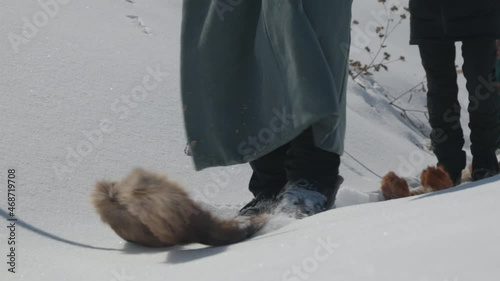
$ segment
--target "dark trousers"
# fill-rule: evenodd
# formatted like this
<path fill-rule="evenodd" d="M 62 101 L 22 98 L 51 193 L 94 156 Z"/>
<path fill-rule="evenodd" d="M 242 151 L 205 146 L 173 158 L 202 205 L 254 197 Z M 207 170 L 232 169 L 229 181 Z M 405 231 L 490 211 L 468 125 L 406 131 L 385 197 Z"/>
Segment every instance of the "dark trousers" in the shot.
<path fill-rule="evenodd" d="M 310 128 L 303 132 L 296 138 L 290 142 L 256 160 L 250 162 L 253 172 L 249 186 L 250 191 L 256 196 L 261 193 L 273 195 L 278 194 L 289 180 L 305 179 L 309 181 L 316 182 L 323 186 L 333 188 L 339 172 L 340 158 L 337 154 L 320 149 L 315 146 L 312 131 Z"/>
<path fill-rule="evenodd" d="M 428 89 L 427 100 L 430 122 L 432 128 L 431 139 L 437 159 L 448 171 L 452 177 L 456 178 L 466 164 L 465 154 L 463 150 L 464 140 L 463 132 L 460 123 L 460 106 L 458 102 L 458 96 L 457 75 L 455 67 L 455 60 L 456 52 L 454 41 L 428 41 L 419 45 L 423 65 L 426 72 L 428 83 Z M 471 130 L 471 151 L 474 158 L 473 163 L 474 169 L 483 168 L 491 169 L 493 165 L 497 165 L 495 153 L 497 139 L 499 135 L 498 115 L 499 107 L 499 101 L 494 84 L 495 78 L 495 69 L 496 51 L 495 40 L 483 39 L 471 39 L 463 41 L 462 54 L 464 59 L 463 72 L 467 82 L 466 86 L 469 96 L 468 110 L 470 119 L 469 126 Z"/>
<path fill-rule="evenodd" d="M 497 49 L 497 53 L 496 70 L 496 77 L 497 89 L 499 104 L 500 102 L 500 58 L 498 58 L 499 54 L 498 53 L 498 47 Z M 497 138 L 497 149 L 500 149 L 500 133 Z M 498 113 L 498 122 L 500 125 L 500 110 Z"/>

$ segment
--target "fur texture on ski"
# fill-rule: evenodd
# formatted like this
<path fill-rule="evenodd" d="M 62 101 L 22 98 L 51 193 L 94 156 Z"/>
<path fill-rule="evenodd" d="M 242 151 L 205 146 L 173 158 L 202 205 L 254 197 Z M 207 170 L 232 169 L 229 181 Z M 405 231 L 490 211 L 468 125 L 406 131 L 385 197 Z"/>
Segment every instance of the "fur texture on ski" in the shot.
<path fill-rule="evenodd" d="M 441 167 L 429 167 L 423 171 L 420 178 L 421 186 L 410 190 L 410 189 L 406 180 L 398 176 L 392 171 L 385 175 L 382 180 L 381 187 L 381 192 L 386 200 L 401 198 L 447 189 L 453 187 L 454 185 L 448 173 Z"/>
<path fill-rule="evenodd" d="M 92 203 L 102 220 L 106 223 L 122 238 L 127 241 L 151 247 L 164 247 L 194 243 L 199 243 L 214 246 L 225 245 L 240 242 L 252 236 L 265 225 L 268 220 L 266 216 L 240 217 L 228 220 L 223 220 L 202 209 L 199 205 L 192 200 L 180 185 L 168 179 L 165 175 L 161 175 L 140 169 L 136 169 L 121 181 L 98 181 L 91 196 Z"/>

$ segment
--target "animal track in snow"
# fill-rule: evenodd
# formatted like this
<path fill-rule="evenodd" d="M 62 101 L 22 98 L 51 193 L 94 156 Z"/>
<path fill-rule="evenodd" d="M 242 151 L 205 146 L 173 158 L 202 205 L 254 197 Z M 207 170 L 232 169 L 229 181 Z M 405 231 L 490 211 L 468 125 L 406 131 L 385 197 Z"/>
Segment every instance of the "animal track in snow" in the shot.
<path fill-rule="evenodd" d="M 151 31 L 149 27 L 145 25 L 141 18 L 137 16 L 133 15 L 127 15 L 127 19 L 128 17 L 130 19 L 132 23 L 136 24 L 143 32 L 147 34 L 151 34 Z"/>

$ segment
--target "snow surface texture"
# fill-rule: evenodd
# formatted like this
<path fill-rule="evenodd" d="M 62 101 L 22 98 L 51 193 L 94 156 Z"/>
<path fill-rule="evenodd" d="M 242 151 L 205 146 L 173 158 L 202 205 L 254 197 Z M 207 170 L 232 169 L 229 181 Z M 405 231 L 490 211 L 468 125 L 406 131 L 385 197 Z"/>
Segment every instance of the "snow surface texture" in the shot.
<path fill-rule="evenodd" d="M 119 179 L 135 167 L 167 172 L 171 178 L 181 181 L 194 198 L 221 216 L 231 217 L 252 195 L 245 189 L 251 172 L 245 165 L 194 172 L 190 157 L 184 156 L 185 139 L 179 90 L 179 38 L 182 2 L 178 0 L 85 0 L 33 1 L 3 1 L 0 22 L 0 82 L 1 174 L 4 191 L 0 193 L 1 216 L 7 217 L 7 169 L 16 169 L 16 213 L 17 219 L 16 274 L 7 272 L 7 222 L 3 217 L 0 235 L 0 280 L 100 280 L 109 281 L 159 280 L 385 280 L 444 281 L 498 280 L 500 273 L 499 215 L 500 179 L 496 178 L 425 196 L 387 202 L 369 203 L 378 201 L 379 176 L 393 170 L 409 179 L 414 187 L 421 169 L 436 162 L 429 149 L 428 128 L 425 116 L 416 112 L 410 113 L 415 126 L 387 102 L 422 81 L 423 73 L 416 48 L 408 46 L 408 22 L 392 34 L 388 44 L 389 51 L 406 57 L 406 62 L 393 64 L 389 72 L 361 80 L 348 86 L 348 131 L 341 172 L 346 180 L 339 192 L 335 210 L 299 221 L 277 216 L 257 237 L 241 244 L 212 248 L 196 245 L 166 249 L 149 249 L 124 243 L 108 226 L 102 224 L 88 202 L 95 181 L 104 178 Z M 377 0 L 354 2 L 354 18 L 360 20 L 359 29 L 353 29 L 353 58 L 365 58 L 363 41 L 375 49 L 379 38 L 366 30 L 385 12 Z M 408 108 L 425 110 L 425 95 L 414 92 L 411 101 L 406 97 L 397 103 Z M 465 102 L 464 79 L 460 77 L 461 100 Z M 47 10 L 43 10 L 42 3 L 53 3 Z M 466 112 L 461 124 L 467 125 Z"/>

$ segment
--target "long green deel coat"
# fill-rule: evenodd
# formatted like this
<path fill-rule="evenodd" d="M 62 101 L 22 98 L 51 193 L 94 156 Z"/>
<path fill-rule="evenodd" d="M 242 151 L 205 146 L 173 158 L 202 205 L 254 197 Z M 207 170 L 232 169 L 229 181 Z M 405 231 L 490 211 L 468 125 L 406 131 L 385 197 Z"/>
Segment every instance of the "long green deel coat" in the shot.
<path fill-rule="evenodd" d="M 184 0 L 181 48 L 181 89 L 188 146 L 197 170 L 215 166 L 224 166 L 248 162 L 258 158 L 291 141 L 308 127 L 312 126 L 316 147 L 342 155 L 346 123 L 346 85 L 350 42 L 351 0 Z"/>

